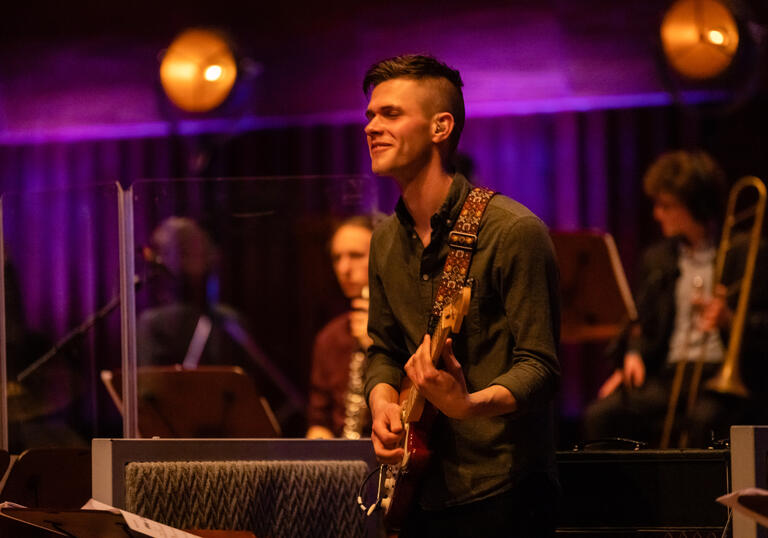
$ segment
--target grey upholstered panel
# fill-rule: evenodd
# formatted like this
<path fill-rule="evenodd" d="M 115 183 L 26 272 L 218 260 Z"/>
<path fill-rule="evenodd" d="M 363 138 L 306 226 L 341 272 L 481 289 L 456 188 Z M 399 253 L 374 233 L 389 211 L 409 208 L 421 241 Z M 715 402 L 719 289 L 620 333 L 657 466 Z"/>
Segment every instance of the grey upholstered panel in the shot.
<path fill-rule="evenodd" d="M 261 538 L 334 537 L 365 537 L 365 518 L 356 503 L 357 490 L 367 471 L 367 463 L 360 461 L 228 461 L 206 462 L 131 462 L 126 467 L 126 510 L 178 528 L 249 530 Z"/>

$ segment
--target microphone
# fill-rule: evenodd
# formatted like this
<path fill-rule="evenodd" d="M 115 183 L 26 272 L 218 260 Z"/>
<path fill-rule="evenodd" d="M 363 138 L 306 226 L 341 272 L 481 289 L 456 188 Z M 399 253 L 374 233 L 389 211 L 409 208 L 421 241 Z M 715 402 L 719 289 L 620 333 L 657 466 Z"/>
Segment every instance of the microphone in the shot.
<path fill-rule="evenodd" d="M 167 266 L 165 264 L 163 259 L 157 251 L 153 248 L 147 245 L 141 247 L 139 251 L 142 259 L 149 265 L 159 267 L 168 270 Z"/>
<path fill-rule="evenodd" d="M 141 257 L 147 265 L 154 269 L 162 272 L 170 276 L 174 277 L 176 276 L 172 270 L 166 265 L 161 255 L 153 248 L 151 246 L 145 245 L 138 250 Z"/>
<path fill-rule="evenodd" d="M 139 249 L 139 253 L 140 253 L 145 262 L 152 264 L 160 264 L 160 258 L 156 251 L 152 247 L 145 245 Z"/>

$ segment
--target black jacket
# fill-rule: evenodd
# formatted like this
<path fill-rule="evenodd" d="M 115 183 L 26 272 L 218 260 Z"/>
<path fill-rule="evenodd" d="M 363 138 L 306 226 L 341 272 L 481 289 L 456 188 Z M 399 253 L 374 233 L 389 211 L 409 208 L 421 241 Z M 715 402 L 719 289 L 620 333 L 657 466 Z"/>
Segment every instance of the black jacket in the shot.
<path fill-rule="evenodd" d="M 665 364 L 675 320 L 675 284 L 679 276 L 678 259 L 680 241 L 676 239 L 667 239 L 648 248 L 643 256 L 636 296 L 638 319 L 635 325 L 629 328 L 628 348 L 639 351 L 645 363 L 648 376 L 658 375 Z M 768 396 L 768 281 L 764 276 L 768 263 L 768 249 L 761 247 L 758 255 L 742 341 L 740 365 L 745 383 L 757 395 Z M 747 244 L 738 236 L 733 242 L 733 247 L 725 262 L 722 281 L 732 290 L 727 299 L 730 308 L 735 312 L 738 299 L 738 282 L 742 276 Z M 722 337 L 724 345 L 728 345 L 730 334 L 723 332 Z"/>

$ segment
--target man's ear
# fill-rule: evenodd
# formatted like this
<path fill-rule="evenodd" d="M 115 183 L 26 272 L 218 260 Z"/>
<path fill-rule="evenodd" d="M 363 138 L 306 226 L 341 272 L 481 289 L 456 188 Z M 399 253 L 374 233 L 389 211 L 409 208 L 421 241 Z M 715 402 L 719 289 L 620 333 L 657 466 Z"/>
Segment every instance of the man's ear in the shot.
<path fill-rule="evenodd" d="M 455 122 L 451 113 L 447 112 L 442 112 L 434 115 L 432 121 L 432 139 L 433 143 L 440 143 L 449 138 L 453 130 Z"/>

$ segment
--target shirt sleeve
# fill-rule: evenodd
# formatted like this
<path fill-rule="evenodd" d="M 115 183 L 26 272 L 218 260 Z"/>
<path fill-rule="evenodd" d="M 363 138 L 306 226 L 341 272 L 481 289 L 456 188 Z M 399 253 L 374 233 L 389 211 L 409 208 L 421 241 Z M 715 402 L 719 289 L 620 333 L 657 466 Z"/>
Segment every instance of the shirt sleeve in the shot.
<path fill-rule="evenodd" d="M 370 298 L 368 328 L 368 335 L 373 340 L 367 351 L 368 363 L 365 379 L 365 396 L 367 402 L 371 391 L 377 384 L 384 383 L 388 384 L 399 390 L 403 375 L 403 366 L 410 356 L 405 345 L 401 330 L 389 306 L 383 287 L 378 265 L 376 233 L 371 243 L 369 266 L 369 288 Z"/>
<path fill-rule="evenodd" d="M 558 272 L 553 246 L 547 230 L 543 223 L 536 217 L 524 217 L 507 229 L 500 241 L 499 249 L 494 264 L 497 282 L 505 307 L 506 320 L 514 339 L 513 355 L 510 368 L 490 383 L 505 386 L 515 398 L 521 410 L 552 397 L 559 384 L 560 368 L 557 358 L 560 322 Z"/>

